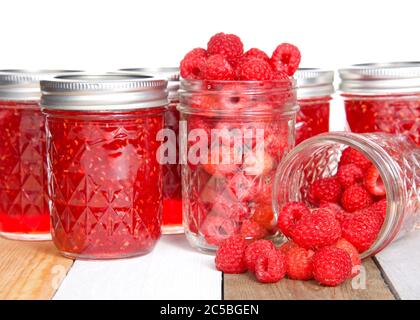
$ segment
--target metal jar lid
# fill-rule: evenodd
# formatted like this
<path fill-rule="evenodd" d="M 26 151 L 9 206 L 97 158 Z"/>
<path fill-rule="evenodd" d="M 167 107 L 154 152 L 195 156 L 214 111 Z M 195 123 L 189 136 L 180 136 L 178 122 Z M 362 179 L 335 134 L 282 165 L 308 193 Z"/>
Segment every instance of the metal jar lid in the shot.
<path fill-rule="evenodd" d="M 379 63 L 374 63 L 358 64 L 339 70 L 341 81 L 339 89 L 342 93 L 375 95 L 382 94 L 409 93 L 420 92 L 420 61 L 418 62 L 401 62 Z"/>
<path fill-rule="evenodd" d="M 50 79 L 56 76 L 69 73 L 82 72 L 78 70 L 35 70 L 13 69 L 9 69 L 7 70 L 0 70 L 0 100 L 39 100 L 41 96 L 40 81 Z"/>
<path fill-rule="evenodd" d="M 334 93 L 334 88 L 333 84 L 334 78 L 334 71 L 325 70 L 314 68 L 299 68 L 293 77 L 296 79 L 297 85 L 297 99 L 304 99 L 316 97 L 328 96 Z"/>
<path fill-rule="evenodd" d="M 100 75 L 88 74 L 74 75 L 58 76 L 51 80 L 41 81 L 41 87 L 42 93 L 41 104 L 44 109 L 67 110 L 94 111 L 127 110 L 157 107 L 161 107 L 167 105 L 167 80 L 148 76 L 124 74 L 100 74 Z"/>
<path fill-rule="evenodd" d="M 161 78 L 167 79 L 168 83 L 168 90 L 169 100 L 178 100 L 178 91 L 180 87 L 179 81 L 180 79 L 179 68 L 175 67 L 162 67 L 158 68 L 132 68 L 120 69 L 117 71 L 130 74 L 149 75 Z"/>

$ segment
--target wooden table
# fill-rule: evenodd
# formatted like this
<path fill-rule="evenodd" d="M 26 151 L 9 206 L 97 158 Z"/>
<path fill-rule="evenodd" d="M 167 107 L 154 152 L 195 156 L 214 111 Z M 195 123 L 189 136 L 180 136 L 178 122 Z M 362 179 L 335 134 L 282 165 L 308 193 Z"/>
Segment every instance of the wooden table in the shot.
<path fill-rule="evenodd" d="M 333 288 L 322 287 L 311 281 L 307 282 L 293 281 L 285 279 L 276 284 L 259 284 L 250 274 L 232 275 L 225 275 L 215 270 L 212 256 L 196 252 L 188 244 L 183 235 L 162 237 L 154 251 L 146 256 L 131 259 L 108 261 L 74 261 L 60 256 L 51 242 L 20 242 L 0 239 L 0 299 L 216 299 L 385 299 L 420 299 L 420 279 L 417 274 L 420 269 L 420 231 L 397 242 L 373 259 L 368 259 L 362 263 L 364 267 L 360 277 L 339 287 Z"/>

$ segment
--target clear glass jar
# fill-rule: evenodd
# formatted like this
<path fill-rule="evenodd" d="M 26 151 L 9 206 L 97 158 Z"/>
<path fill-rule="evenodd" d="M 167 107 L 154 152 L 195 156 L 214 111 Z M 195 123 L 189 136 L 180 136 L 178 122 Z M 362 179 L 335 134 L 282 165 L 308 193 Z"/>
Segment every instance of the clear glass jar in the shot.
<path fill-rule="evenodd" d="M 46 79 L 55 75 L 70 72 L 63 70 L 1 70 L 0 75 L 0 211 L 0 236 L 18 240 L 51 240 L 50 229 L 50 218 L 48 210 L 48 195 L 43 191 L 47 181 L 46 164 L 44 160 L 45 150 L 45 137 L 44 118 L 40 110 L 39 101 L 41 93 L 39 83 L 40 79 Z"/>
<path fill-rule="evenodd" d="M 349 146 L 364 154 L 375 165 L 379 172 L 386 189 L 387 207 L 387 212 L 385 220 L 377 239 L 369 249 L 362 253 L 362 257 L 367 257 L 378 253 L 393 241 L 420 226 L 420 149 L 407 136 L 382 133 L 359 134 L 342 132 L 334 132 L 311 138 L 297 146 L 287 155 L 278 168 L 275 179 L 273 197 L 273 207 L 277 216 L 280 208 L 288 201 L 301 201 L 307 197 L 301 190 L 307 190 L 307 186 L 318 178 L 331 176 L 336 173 L 338 162 L 344 149 Z"/>
<path fill-rule="evenodd" d="M 174 134 L 167 137 L 164 142 L 166 148 L 171 148 L 176 152 L 174 161 L 168 161 L 163 164 L 163 200 L 162 231 L 163 234 L 176 234 L 183 233 L 184 229 L 182 223 L 182 195 L 181 172 L 181 165 L 178 160 L 179 158 L 179 151 L 178 147 L 179 141 L 179 123 L 180 117 L 177 108 L 179 101 L 178 93 L 179 87 L 179 69 L 175 67 L 164 67 L 162 68 L 137 68 L 121 69 L 118 71 L 133 74 L 146 75 L 150 75 L 164 78 L 168 80 L 168 98 L 169 102 L 168 107 L 165 113 L 165 128 L 171 131 Z"/>
<path fill-rule="evenodd" d="M 293 80 L 277 81 L 192 81 L 182 80 L 180 94 L 181 128 L 180 132 L 183 169 L 183 219 L 186 236 L 193 247 L 205 252 L 214 252 L 221 241 L 234 234 L 240 234 L 248 239 L 258 239 L 275 235 L 277 231 L 273 212 L 271 206 L 271 191 L 275 169 L 282 158 L 294 145 L 295 118 L 297 110 L 295 89 Z"/>
<path fill-rule="evenodd" d="M 420 62 L 394 62 L 392 63 L 377 63 L 361 64 L 339 70 L 341 80 L 340 89 L 343 96 L 348 126 L 351 131 L 356 133 L 379 132 L 402 134 L 406 135 L 420 146 Z"/>
<path fill-rule="evenodd" d="M 130 257 L 144 254 L 152 250 L 161 233 L 162 190 L 161 167 L 156 153 L 161 143 L 155 139 L 159 131 L 163 129 L 163 116 L 167 102 L 166 81 L 153 78 L 125 75 L 80 75 L 74 76 L 58 77 L 51 81 L 42 81 L 42 105 L 46 118 L 48 179 L 52 225 L 52 237 L 56 246 L 63 255 L 73 258 L 88 259 L 109 259 Z"/>
<path fill-rule="evenodd" d="M 297 83 L 297 98 L 300 109 L 297 115 L 296 124 L 296 144 L 298 144 L 306 139 L 319 134 L 324 133 L 329 131 L 330 102 L 331 96 L 334 92 L 333 82 L 334 80 L 334 72 L 315 68 L 299 68 L 294 76 Z"/>

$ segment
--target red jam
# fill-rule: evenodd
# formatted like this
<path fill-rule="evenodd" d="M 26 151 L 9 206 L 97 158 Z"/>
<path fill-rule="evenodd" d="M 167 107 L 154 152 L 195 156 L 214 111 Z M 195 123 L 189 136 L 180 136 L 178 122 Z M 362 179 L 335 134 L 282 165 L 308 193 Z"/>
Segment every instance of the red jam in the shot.
<path fill-rule="evenodd" d="M 298 102 L 300 109 L 297 115 L 296 124 L 296 145 L 303 141 L 311 137 L 319 134 L 324 133 L 329 131 L 330 100 L 331 100 L 330 96 L 322 98 L 317 98 L 299 99 Z"/>
<path fill-rule="evenodd" d="M 53 242 L 63 254 L 72 257 L 95 259 L 128 257 L 148 253 L 152 248 L 161 234 L 161 201 L 162 197 L 161 168 L 156 158 L 156 153 L 160 143 L 156 139 L 157 132 L 163 128 L 163 116 L 162 107 L 135 111 L 108 112 L 60 111 L 47 110 L 48 158 L 50 180 L 52 227 Z"/>
<path fill-rule="evenodd" d="M 47 194 L 44 190 L 47 178 L 44 158 L 45 150 L 45 139 L 44 118 L 40 110 L 39 102 L 0 101 L 0 230 L 0 234 L 10 238 L 23 239 L 42 239 L 49 237 L 50 225 L 50 218 L 48 210 L 48 199 Z"/>

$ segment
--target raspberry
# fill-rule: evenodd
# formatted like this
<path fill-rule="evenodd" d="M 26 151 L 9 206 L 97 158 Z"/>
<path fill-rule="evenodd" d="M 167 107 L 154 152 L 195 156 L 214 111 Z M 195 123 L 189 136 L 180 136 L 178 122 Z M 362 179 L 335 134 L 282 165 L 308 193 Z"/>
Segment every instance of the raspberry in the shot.
<path fill-rule="evenodd" d="M 282 43 L 275 49 L 272 55 L 271 59 L 271 63 L 273 70 L 278 71 L 285 72 L 288 76 L 293 76 L 295 72 L 298 68 L 301 60 L 301 55 L 299 49 L 295 46 L 291 44 L 287 43 Z"/>
<path fill-rule="evenodd" d="M 313 249 L 315 250 L 322 247 L 335 244 L 341 236 L 341 228 L 339 223 L 328 209 L 314 209 L 311 213 L 303 215 L 297 222 L 294 229 L 292 231 L 291 238 L 298 245 L 307 249 Z"/>
<path fill-rule="evenodd" d="M 244 258 L 244 254 L 247 244 L 245 240 L 238 236 L 233 236 L 223 241 L 219 247 L 216 252 L 215 262 L 217 270 L 227 273 L 242 273 L 247 270 Z"/>
<path fill-rule="evenodd" d="M 273 73 L 269 63 L 264 60 L 256 58 L 250 58 L 239 66 L 237 73 L 239 80 L 271 80 L 273 76 Z"/>
<path fill-rule="evenodd" d="M 180 74 L 182 78 L 189 79 L 202 79 L 202 72 L 206 62 L 207 54 L 207 50 L 200 48 L 195 48 L 186 54 L 184 58 L 180 64 Z"/>
<path fill-rule="evenodd" d="M 278 251 L 279 251 L 286 256 L 289 251 L 293 248 L 300 247 L 297 244 L 290 240 L 281 245 L 278 249 Z"/>
<path fill-rule="evenodd" d="M 208 58 L 207 59 L 202 71 L 202 75 L 203 79 L 208 80 L 235 80 L 235 73 L 233 68 L 223 56 L 216 54 L 218 55 L 213 55 Z"/>
<path fill-rule="evenodd" d="M 353 185 L 362 180 L 364 175 L 362 170 L 357 166 L 354 164 L 346 164 L 348 165 L 343 165 L 338 168 L 337 175 L 338 180 L 341 186 L 345 189 Z"/>
<path fill-rule="evenodd" d="M 320 249 L 313 257 L 313 274 L 315 279 L 321 284 L 328 286 L 336 286 L 342 283 L 351 276 L 351 272 L 352 266 L 352 262 L 349 254 L 345 250 L 330 246 Z"/>
<path fill-rule="evenodd" d="M 342 206 L 346 211 L 350 212 L 354 212 L 365 208 L 372 205 L 373 201 L 372 197 L 366 190 L 363 186 L 359 185 L 353 185 L 345 190 L 342 196 L 341 201 Z"/>
<path fill-rule="evenodd" d="M 369 249 L 376 239 L 378 235 L 382 225 L 382 218 L 379 214 L 372 210 L 368 208 L 361 211 L 357 212 L 351 217 L 345 220 L 342 225 L 342 237 L 348 241 L 361 253 Z"/>
<path fill-rule="evenodd" d="M 336 243 L 335 247 L 339 248 L 347 252 L 349 255 L 351 259 L 352 263 L 352 268 L 351 277 L 353 277 L 357 275 L 360 271 L 361 261 L 359 253 L 355 247 L 349 242 L 343 238 L 342 238 Z"/>
<path fill-rule="evenodd" d="M 273 80 L 284 80 L 289 79 L 289 77 L 285 72 L 279 71 L 277 71 L 273 73 L 272 81 Z"/>
<path fill-rule="evenodd" d="M 353 164 L 357 166 L 364 172 L 371 166 L 371 164 L 370 160 L 366 158 L 363 154 L 356 150 L 350 147 L 348 147 L 343 151 L 340 159 L 339 166 L 345 165 L 348 164 Z"/>
<path fill-rule="evenodd" d="M 287 274 L 290 279 L 301 280 L 309 280 L 313 278 L 312 265 L 312 260 L 314 253 L 312 250 L 307 250 L 303 248 L 299 247 L 294 247 L 289 250 L 286 255 L 286 264 Z"/>
<path fill-rule="evenodd" d="M 265 283 L 273 283 L 277 282 L 282 279 L 283 279 L 286 273 L 286 268 L 285 259 L 284 255 L 277 251 L 274 250 L 259 256 L 256 261 L 255 266 L 255 275 L 258 281 Z"/>
<path fill-rule="evenodd" d="M 351 215 L 351 214 L 345 211 L 340 205 L 333 203 L 326 202 L 322 202 L 320 206 L 320 208 L 322 208 L 330 210 L 335 217 L 339 222 L 341 224 L 344 220 L 345 219 Z"/>
<path fill-rule="evenodd" d="M 229 188 L 239 201 L 251 201 L 257 196 L 258 190 L 255 179 L 242 173 L 238 173 L 233 176 L 228 182 L 227 187 Z"/>
<path fill-rule="evenodd" d="M 271 61 L 267 54 L 263 51 L 259 49 L 255 48 L 251 48 L 243 54 L 243 58 L 248 59 L 252 58 L 256 58 L 261 59 L 267 62 Z"/>
<path fill-rule="evenodd" d="M 210 55 L 214 55 L 219 54 L 225 57 L 228 62 L 233 66 L 235 66 L 237 61 L 243 54 L 243 44 L 240 38 L 233 34 L 218 33 L 211 37 L 207 45 L 207 50 Z"/>
<path fill-rule="evenodd" d="M 213 215 L 207 215 L 203 224 L 200 231 L 203 235 L 208 243 L 212 245 L 219 245 L 225 240 L 230 237 L 238 233 L 238 227 L 236 223 L 232 220 L 227 218 L 222 217 Z"/>
<path fill-rule="evenodd" d="M 375 196 L 385 196 L 386 194 L 386 190 L 379 172 L 375 166 L 371 165 L 369 169 L 367 170 L 364 181 L 364 185 L 367 191 L 371 194 Z"/>
<path fill-rule="evenodd" d="M 267 230 L 259 224 L 253 220 L 247 219 L 248 220 L 244 220 L 241 226 L 240 232 L 242 237 L 246 239 L 247 240 L 258 240 L 266 237 L 268 234 Z"/>
<path fill-rule="evenodd" d="M 259 224 L 267 230 L 272 230 L 275 225 L 275 221 L 274 216 L 271 205 L 261 205 L 256 207 L 252 216 L 252 220 L 253 220 Z"/>
<path fill-rule="evenodd" d="M 309 214 L 310 210 L 306 206 L 305 204 L 298 202 L 290 202 L 284 205 L 278 216 L 278 226 L 280 230 L 286 237 L 290 237 L 291 233 L 294 228 L 297 221 L 305 214 Z"/>
<path fill-rule="evenodd" d="M 387 212 L 387 200 L 385 199 L 383 199 L 373 204 L 370 208 L 370 209 L 374 211 L 381 216 L 383 221 L 385 220 Z"/>
<path fill-rule="evenodd" d="M 338 178 L 334 177 L 327 178 L 322 178 L 317 180 L 308 187 L 308 193 L 307 197 L 308 201 L 315 205 L 319 205 L 321 202 L 325 202 L 338 203 L 341 197 L 342 191 Z"/>
<path fill-rule="evenodd" d="M 245 251 L 245 262 L 247 267 L 250 272 L 254 272 L 255 270 L 255 264 L 259 256 L 262 255 L 266 254 L 271 251 L 275 251 L 275 247 L 273 243 L 271 241 L 267 240 L 258 240 L 254 242 L 250 244 L 249 244 Z"/>

